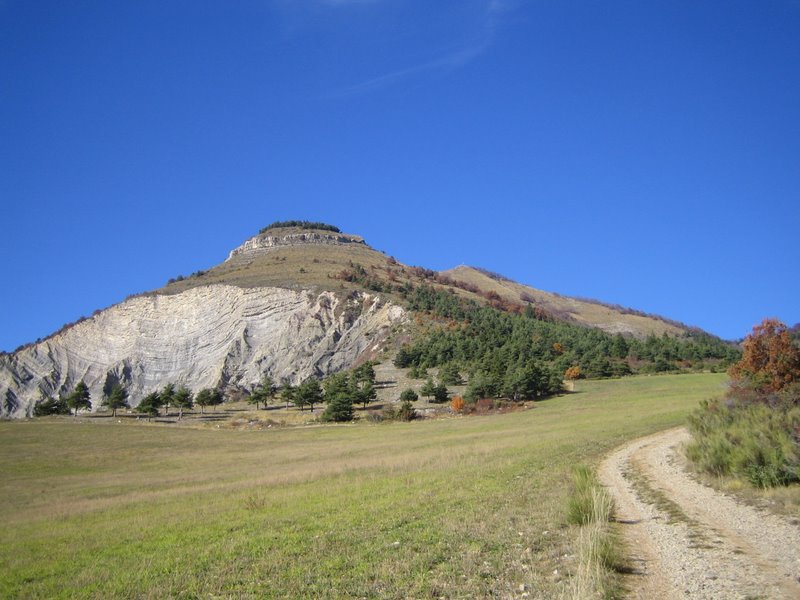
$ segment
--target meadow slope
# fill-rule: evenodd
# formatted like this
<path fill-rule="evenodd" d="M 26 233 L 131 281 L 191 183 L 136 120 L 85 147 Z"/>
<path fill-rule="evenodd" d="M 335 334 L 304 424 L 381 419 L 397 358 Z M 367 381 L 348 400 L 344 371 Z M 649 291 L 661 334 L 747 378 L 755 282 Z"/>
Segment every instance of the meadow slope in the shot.
<path fill-rule="evenodd" d="M 0 598 L 208 598 L 410 598 L 553 597 L 563 590 L 575 560 L 576 531 L 566 525 L 564 511 L 573 464 L 598 462 L 603 453 L 629 439 L 680 424 L 698 401 L 721 393 L 725 377 L 716 373 L 579 382 L 574 393 L 541 402 L 527 412 L 400 424 L 362 424 L 248 431 L 188 429 L 118 423 L 111 419 L 74 424 L 70 419 L 0 423 L 0 501 L 4 508 L 0 523 Z"/>

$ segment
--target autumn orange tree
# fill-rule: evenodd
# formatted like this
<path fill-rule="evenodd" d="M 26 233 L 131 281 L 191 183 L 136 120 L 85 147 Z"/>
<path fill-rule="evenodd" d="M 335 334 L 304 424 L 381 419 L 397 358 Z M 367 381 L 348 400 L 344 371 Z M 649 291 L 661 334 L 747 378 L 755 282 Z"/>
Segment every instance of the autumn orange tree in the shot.
<path fill-rule="evenodd" d="M 785 324 L 776 319 L 764 319 L 743 342 L 743 357 L 729 369 L 729 374 L 733 380 L 747 382 L 760 392 L 766 393 L 779 391 L 793 382 L 800 382 L 800 349 L 795 345 Z"/>

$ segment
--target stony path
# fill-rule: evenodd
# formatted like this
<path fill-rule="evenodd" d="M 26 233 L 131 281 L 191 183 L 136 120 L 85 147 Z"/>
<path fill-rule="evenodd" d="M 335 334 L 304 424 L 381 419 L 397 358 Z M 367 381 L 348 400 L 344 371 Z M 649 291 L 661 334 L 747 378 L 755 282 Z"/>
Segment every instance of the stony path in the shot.
<path fill-rule="evenodd" d="M 698 482 L 686 473 L 683 460 L 677 448 L 690 438 L 685 429 L 673 429 L 634 441 L 616 450 L 600 465 L 599 478 L 616 500 L 616 515 L 627 543 L 634 573 L 625 579 L 631 598 L 644 599 L 664 598 L 721 599 L 772 598 L 800 599 L 800 527 L 788 519 L 745 505 Z"/>

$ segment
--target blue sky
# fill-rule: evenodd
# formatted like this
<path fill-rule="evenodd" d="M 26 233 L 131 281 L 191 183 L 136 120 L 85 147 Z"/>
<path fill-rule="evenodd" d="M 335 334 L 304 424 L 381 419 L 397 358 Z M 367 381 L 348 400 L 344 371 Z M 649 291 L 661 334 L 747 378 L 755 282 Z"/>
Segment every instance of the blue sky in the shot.
<path fill-rule="evenodd" d="M 325 0 L 157 1 L 61 1 L 0 0 L 0 199 L 2 203 L 0 349 L 9 350 L 134 293 L 161 286 L 168 278 L 218 264 L 235 246 L 273 220 L 300 218 L 332 222 L 406 263 L 442 270 L 462 263 L 486 267 L 538 288 L 623 304 L 696 325 L 725 338 L 743 337 L 762 317 L 775 316 L 790 324 L 800 321 L 797 233 L 800 217 L 800 7 L 798 0 L 726 1 Z"/>

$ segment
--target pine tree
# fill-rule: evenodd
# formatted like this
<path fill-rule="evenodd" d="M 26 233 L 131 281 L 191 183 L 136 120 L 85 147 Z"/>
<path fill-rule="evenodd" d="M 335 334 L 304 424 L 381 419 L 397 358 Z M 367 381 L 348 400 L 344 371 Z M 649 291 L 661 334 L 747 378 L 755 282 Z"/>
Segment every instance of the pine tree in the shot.
<path fill-rule="evenodd" d="M 44 396 L 41 400 L 37 401 L 34 407 L 34 416 L 62 415 L 70 413 L 70 409 L 67 404 L 66 400 L 63 396 L 56 399 L 49 396 Z"/>
<path fill-rule="evenodd" d="M 331 422 L 340 422 L 351 421 L 353 418 L 353 411 L 352 388 L 349 377 L 343 373 L 339 373 L 331 376 L 325 380 L 325 401 L 328 403 L 326 409 L 321 417 L 321 420 Z"/>
<path fill-rule="evenodd" d="M 198 392 L 195 398 L 195 404 L 201 406 L 201 414 L 204 414 L 204 410 L 206 406 L 210 406 L 215 404 L 215 397 L 214 390 L 208 388 L 204 388 Z"/>
<path fill-rule="evenodd" d="M 436 387 L 432 379 L 428 378 L 421 388 L 420 391 L 420 395 L 424 397 L 431 397 L 435 396 Z"/>
<path fill-rule="evenodd" d="M 259 404 L 263 403 L 266 409 L 269 400 L 274 397 L 275 393 L 274 383 L 271 377 L 265 376 L 262 380 L 261 384 L 252 391 L 247 401 L 251 404 L 255 404 L 257 411 L 259 408 Z"/>
<path fill-rule="evenodd" d="M 144 397 L 135 410 L 139 413 L 147 415 L 148 422 L 153 417 L 158 415 L 158 412 L 162 404 L 160 396 L 158 392 L 152 392 Z"/>
<path fill-rule="evenodd" d="M 173 397 L 173 403 L 179 410 L 178 420 L 182 420 L 183 409 L 192 409 L 194 400 L 190 390 L 185 386 L 183 385 L 178 388 Z"/>
<path fill-rule="evenodd" d="M 439 380 L 443 383 L 449 385 L 459 385 L 462 381 L 460 374 L 456 365 L 452 363 L 447 364 L 442 366 L 439 371 Z"/>
<path fill-rule="evenodd" d="M 322 389 L 319 382 L 316 378 L 310 377 L 303 382 L 297 389 L 294 400 L 295 404 L 299 406 L 302 412 L 303 405 L 309 404 L 313 414 L 314 404 L 321 403 L 323 398 Z"/>
<path fill-rule="evenodd" d="M 346 396 L 338 396 L 329 402 L 321 418 L 323 421 L 334 422 L 345 422 L 353 420 L 354 413 L 353 410 L 353 402 Z"/>
<path fill-rule="evenodd" d="M 440 383 L 435 385 L 433 389 L 433 401 L 437 403 L 443 403 L 447 401 L 449 396 L 449 392 L 447 388 L 444 383 Z"/>
<path fill-rule="evenodd" d="M 418 395 L 412 388 L 408 388 L 402 391 L 400 396 L 400 400 L 404 402 L 414 402 L 418 400 Z"/>
<path fill-rule="evenodd" d="M 284 383 L 281 388 L 279 394 L 280 398 L 284 401 L 286 405 L 286 409 L 289 409 L 290 404 L 294 403 L 294 399 L 296 390 L 292 385 L 288 383 Z"/>
<path fill-rule="evenodd" d="M 411 401 L 407 400 L 403 401 L 397 413 L 397 418 L 404 421 L 409 421 L 414 420 L 417 416 L 416 412 L 413 407 Z"/>
<path fill-rule="evenodd" d="M 68 407 L 74 410 L 74 416 L 77 416 L 80 409 L 91 409 L 91 399 L 89 390 L 85 383 L 81 380 L 76 386 L 73 392 L 68 397 L 66 401 Z"/>
<path fill-rule="evenodd" d="M 169 407 L 174 403 L 175 389 L 174 384 L 168 382 L 164 387 L 160 393 L 160 398 L 165 411 L 165 415 L 163 416 L 168 416 Z"/>
<path fill-rule="evenodd" d="M 122 385 L 116 384 L 107 398 L 104 399 L 103 404 L 104 406 L 108 406 L 112 411 L 112 417 L 116 417 L 116 411 L 120 408 L 130 408 L 127 400 L 128 394 Z"/>

